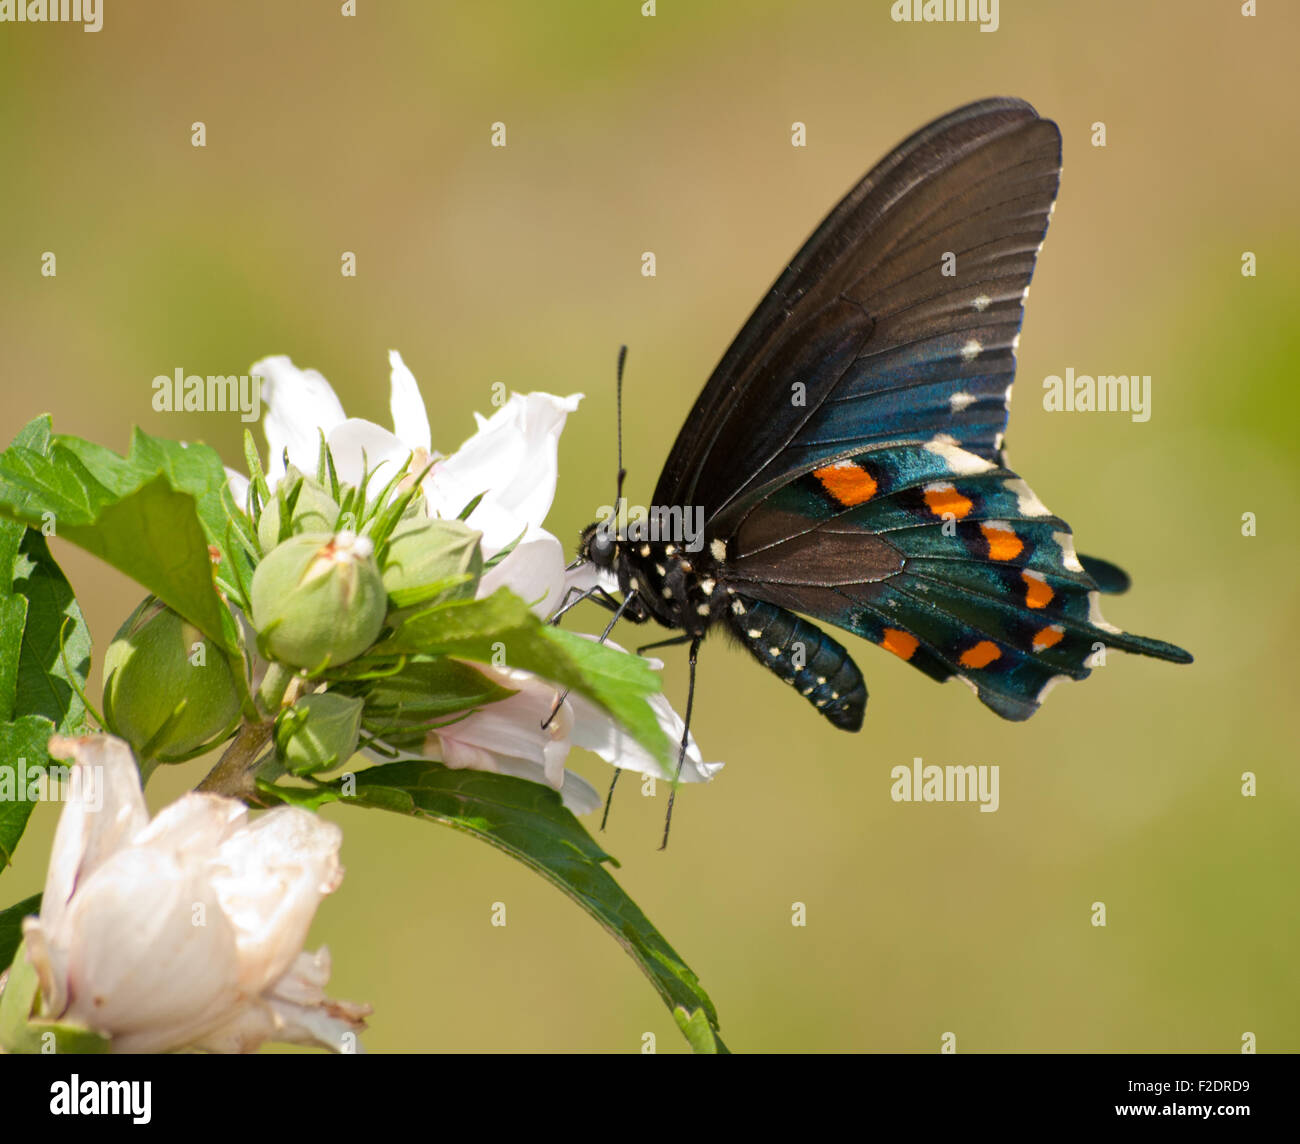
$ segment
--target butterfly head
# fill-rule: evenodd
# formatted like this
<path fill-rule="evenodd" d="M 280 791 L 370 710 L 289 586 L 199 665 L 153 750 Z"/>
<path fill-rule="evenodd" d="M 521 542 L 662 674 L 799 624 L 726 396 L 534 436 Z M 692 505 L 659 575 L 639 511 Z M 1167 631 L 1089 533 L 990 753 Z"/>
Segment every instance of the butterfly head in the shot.
<path fill-rule="evenodd" d="M 583 531 L 579 545 L 579 557 L 603 569 L 613 568 L 617 554 L 618 546 L 616 537 L 606 522 L 596 522 L 591 524 Z"/>

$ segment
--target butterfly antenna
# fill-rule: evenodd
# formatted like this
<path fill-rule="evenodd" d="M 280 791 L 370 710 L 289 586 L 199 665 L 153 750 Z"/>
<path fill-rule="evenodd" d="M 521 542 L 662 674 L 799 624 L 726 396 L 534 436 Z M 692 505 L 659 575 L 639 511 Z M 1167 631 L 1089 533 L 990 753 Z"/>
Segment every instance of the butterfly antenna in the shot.
<path fill-rule="evenodd" d="M 616 514 L 622 502 L 622 492 L 626 471 L 623 465 L 622 430 L 622 401 L 623 379 L 627 350 L 626 344 L 620 346 L 617 363 L 616 381 L 617 435 L 618 459 L 617 492 L 615 503 Z"/>

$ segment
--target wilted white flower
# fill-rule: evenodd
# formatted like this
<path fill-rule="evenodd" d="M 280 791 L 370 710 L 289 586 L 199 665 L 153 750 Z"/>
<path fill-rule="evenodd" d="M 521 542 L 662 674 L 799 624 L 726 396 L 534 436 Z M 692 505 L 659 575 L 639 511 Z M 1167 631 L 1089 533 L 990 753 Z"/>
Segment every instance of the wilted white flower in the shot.
<path fill-rule="evenodd" d="M 342 881 L 339 828 L 300 808 L 279 807 L 252 820 L 241 802 L 209 794 L 189 793 L 149 820 L 135 763 L 125 742 L 98 734 L 81 739 L 51 738 L 49 750 L 57 757 L 73 758 L 79 775 L 59 821 L 39 917 L 24 919 L 23 930 L 28 954 L 40 981 L 44 1016 L 91 1029 L 109 1038 L 115 1052 L 153 1052 L 188 1048 L 227 1052 L 251 1051 L 268 1040 L 316 1043 L 338 1050 L 350 1046 L 370 1006 L 328 1000 L 323 991 L 329 975 L 328 951 L 302 952 L 317 905 Z"/>

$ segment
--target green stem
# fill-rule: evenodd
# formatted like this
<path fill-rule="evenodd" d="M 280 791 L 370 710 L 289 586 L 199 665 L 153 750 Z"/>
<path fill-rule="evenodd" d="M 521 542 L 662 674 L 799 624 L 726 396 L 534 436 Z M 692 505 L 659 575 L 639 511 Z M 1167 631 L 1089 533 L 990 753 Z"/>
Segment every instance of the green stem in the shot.
<path fill-rule="evenodd" d="M 257 692 L 257 699 L 260 710 L 265 714 L 274 717 L 281 707 L 287 691 L 297 674 L 294 668 L 272 661 L 269 665 Z"/>

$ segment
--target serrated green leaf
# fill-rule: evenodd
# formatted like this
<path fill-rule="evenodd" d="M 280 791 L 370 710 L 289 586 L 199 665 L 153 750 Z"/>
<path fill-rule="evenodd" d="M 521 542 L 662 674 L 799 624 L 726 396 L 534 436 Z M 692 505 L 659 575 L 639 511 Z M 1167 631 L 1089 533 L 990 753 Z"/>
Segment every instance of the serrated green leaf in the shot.
<path fill-rule="evenodd" d="M 25 621 L 22 629 L 21 650 L 12 711 L 26 715 L 40 715 L 50 720 L 61 734 L 76 734 L 84 726 L 85 708 L 79 692 L 84 690 L 90 666 L 91 637 L 70 585 L 51 555 L 43 534 L 33 529 L 25 529 L 17 561 L 13 567 L 14 598 L 24 601 Z"/>
<path fill-rule="evenodd" d="M 513 777 L 473 770 L 452 770 L 438 763 L 418 760 L 375 766 L 354 775 L 355 795 L 343 797 L 341 779 L 309 790 L 262 786 L 263 792 L 287 801 L 315 807 L 332 798 L 346 804 L 391 811 L 451 826 L 484 840 L 532 868 L 580 905 L 619 942 L 645 973 L 671 1011 L 680 1009 L 695 1015 L 689 1036 L 705 1043 L 697 1022 L 702 1019 L 715 1043 L 715 1051 L 726 1051 L 717 1035 L 717 1013 L 695 975 L 605 868 L 605 862 L 617 865 L 564 806 L 558 794 L 546 786 Z"/>
<path fill-rule="evenodd" d="M 612 716 L 668 770 L 671 746 L 646 700 L 660 689 L 659 677 L 641 657 L 631 655 L 543 623 L 524 602 L 504 587 L 485 599 L 453 602 L 408 617 L 389 638 L 373 649 L 375 654 L 414 654 L 443 655 L 529 671 L 588 698 Z"/>
<path fill-rule="evenodd" d="M 226 478 L 215 453 L 203 446 L 184 447 L 136 432 L 129 457 L 123 458 L 100 446 L 74 438 L 48 435 L 48 423 L 38 418 L 0 457 L 0 512 L 38 529 L 52 519 L 59 535 L 106 561 L 152 591 L 220 646 L 232 651 L 236 645 L 235 623 L 215 591 L 208 544 L 225 545 L 227 516 L 220 495 Z"/>

